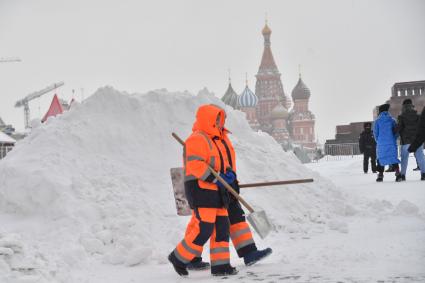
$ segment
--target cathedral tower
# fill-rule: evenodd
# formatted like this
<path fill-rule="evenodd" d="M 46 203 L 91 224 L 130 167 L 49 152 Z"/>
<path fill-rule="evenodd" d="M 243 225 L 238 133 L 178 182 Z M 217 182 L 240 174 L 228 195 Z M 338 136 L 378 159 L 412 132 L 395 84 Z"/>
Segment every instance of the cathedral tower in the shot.
<path fill-rule="evenodd" d="M 287 122 L 289 114 L 286 108 L 280 103 L 272 110 L 270 117 L 271 115 L 271 119 L 273 128 L 271 134 L 278 143 L 286 147 L 288 145 L 289 141 L 289 133 L 287 129 Z"/>
<path fill-rule="evenodd" d="M 229 82 L 227 90 L 221 100 L 226 104 L 234 108 L 234 109 L 238 109 L 238 96 L 236 92 L 234 90 L 231 84 L 231 80 L 229 76 Z"/>
<path fill-rule="evenodd" d="M 292 97 L 294 101 L 294 106 L 291 112 L 290 118 L 292 137 L 293 141 L 298 144 L 302 145 L 309 148 L 316 148 L 314 126 L 315 128 L 315 117 L 309 109 L 309 99 L 311 95 L 310 89 L 306 86 L 302 79 L 300 73 L 298 83 L 294 88 L 292 92 Z"/>
<path fill-rule="evenodd" d="M 238 104 L 240 108 L 240 110 L 246 113 L 246 117 L 252 129 L 256 130 L 260 129 L 260 126 L 258 122 L 257 117 L 256 107 L 258 103 L 258 98 L 250 89 L 248 85 L 248 81 L 246 78 L 246 86 L 242 93 L 240 95 L 238 99 Z"/>
<path fill-rule="evenodd" d="M 257 78 L 255 92 L 259 100 L 257 108 L 257 117 L 261 125 L 266 129 L 265 125 L 270 125 L 270 112 L 281 102 L 287 109 L 291 106 L 290 101 L 286 96 L 284 92 L 281 80 L 281 76 L 274 60 L 271 48 L 270 36 L 272 31 L 266 23 L 262 31 L 264 39 L 264 49 L 260 66 L 256 78 Z"/>

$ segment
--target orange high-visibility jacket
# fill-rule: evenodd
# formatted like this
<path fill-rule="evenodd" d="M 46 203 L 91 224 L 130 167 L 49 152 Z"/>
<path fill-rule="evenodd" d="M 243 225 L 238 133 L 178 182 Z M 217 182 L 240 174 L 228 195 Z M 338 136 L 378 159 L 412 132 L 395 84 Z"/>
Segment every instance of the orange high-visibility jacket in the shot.
<path fill-rule="evenodd" d="M 186 196 L 191 207 L 211 207 L 220 208 L 224 205 L 222 196 L 219 191 L 217 186 L 214 182 L 215 178 L 208 168 L 206 161 L 215 171 L 225 173 L 229 167 L 235 170 L 235 154 L 232 146 L 227 136 L 227 132 L 224 128 L 225 113 L 224 110 L 214 105 L 203 105 L 199 107 L 196 116 L 196 121 L 193 127 L 193 132 L 185 142 L 184 153 L 185 185 Z M 216 127 L 216 121 L 219 114 L 221 118 L 220 123 L 223 131 Z M 230 161 L 228 156 L 231 156 Z"/>

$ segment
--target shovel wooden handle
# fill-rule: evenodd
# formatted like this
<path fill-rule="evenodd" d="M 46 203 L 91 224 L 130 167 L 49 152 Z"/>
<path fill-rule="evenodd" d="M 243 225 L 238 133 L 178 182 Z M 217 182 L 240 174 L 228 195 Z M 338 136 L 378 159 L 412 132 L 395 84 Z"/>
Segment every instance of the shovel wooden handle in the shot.
<path fill-rule="evenodd" d="M 208 167 L 212 174 L 216 177 L 218 181 L 222 183 L 227 190 L 237 199 L 248 209 L 250 213 L 254 212 L 254 209 L 237 193 L 221 176 L 205 161 L 204 161 L 208 166 Z M 174 133 L 172 133 L 172 135 L 177 141 L 183 145 L 185 145 L 184 144 L 183 140 Z"/>
<path fill-rule="evenodd" d="M 172 135 L 183 147 L 185 145 L 184 141 L 176 134 L 173 132 Z"/>
<path fill-rule="evenodd" d="M 243 184 L 239 184 L 239 187 L 242 188 L 259 187 L 268 186 L 283 185 L 294 184 L 307 183 L 314 182 L 314 179 L 297 179 L 295 180 L 276 181 L 268 182 L 253 183 Z"/>

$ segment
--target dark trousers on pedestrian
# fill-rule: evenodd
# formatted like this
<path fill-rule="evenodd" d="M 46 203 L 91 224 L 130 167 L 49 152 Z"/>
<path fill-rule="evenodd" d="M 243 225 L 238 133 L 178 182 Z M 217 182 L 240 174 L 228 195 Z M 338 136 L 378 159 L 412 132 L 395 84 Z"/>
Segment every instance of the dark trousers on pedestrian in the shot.
<path fill-rule="evenodd" d="M 385 169 L 379 162 L 379 158 L 377 161 L 377 170 L 381 176 L 382 174 L 383 176 L 384 170 Z M 399 164 L 397 163 L 395 164 L 389 165 L 393 167 L 397 175 L 398 173 L 399 175 Z"/>
<path fill-rule="evenodd" d="M 369 160 L 370 158 L 371 168 L 373 172 L 375 172 L 377 171 L 376 158 L 376 153 L 364 152 L 363 157 L 364 155 L 363 164 L 363 169 L 366 174 L 368 172 L 368 168 Z"/>

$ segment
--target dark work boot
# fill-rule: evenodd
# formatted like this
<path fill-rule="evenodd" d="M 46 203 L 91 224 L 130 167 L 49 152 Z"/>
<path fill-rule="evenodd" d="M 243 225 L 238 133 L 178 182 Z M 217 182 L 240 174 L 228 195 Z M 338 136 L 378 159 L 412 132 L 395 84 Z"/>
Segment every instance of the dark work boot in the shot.
<path fill-rule="evenodd" d="M 424 181 L 425 181 L 425 173 L 422 173 L 421 176 L 421 180 Z"/>
<path fill-rule="evenodd" d="M 419 171 L 420 169 L 418 165 L 417 167 L 412 170 L 414 171 Z"/>
<path fill-rule="evenodd" d="M 209 268 L 210 266 L 211 265 L 207 262 L 202 261 L 202 258 L 200 257 L 196 257 L 187 265 L 187 269 L 190 270 L 204 270 Z"/>
<path fill-rule="evenodd" d="M 263 250 L 257 250 L 253 251 L 245 256 L 244 257 L 244 261 L 245 265 L 249 266 L 254 264 L 259 261 L 263 259 L 272 253 L 272 249 L 271 248 L 267 248 Z"/>
<path fill-rule="evenodd" d="M 384 177 L 382 173 L 379 173 L 377 178 L 376 181 L 377 182 L 383 182 L 383 177 Z"/>
<path fill-rule="evenodd" d="M 399 182 L 403 181 L 403 177 L 404 177 L 404 182 L 406 180 L 406 176 L 402 175 L 399 173 L 400 174 L 396 174 L 395 177 L 395 181 L 398 182 Z"/>
<path fill-rule="evenodd" d="M 188 272 L 185 264 L 183 263 L 179 260 L 177 258 L 174 254 L 174 252 L 172 252 L 168 257 L 168 259 L 173 266 L 176 272 L 181 276 L 188 276 Z"/>
<path fill-rule="evenodd" d="M 225 265 L 221 265 L 213 266 L 211 268 L 211 274 L 214 276 L 222 276 L 235 275 L 239 272 L 238 271 L 235 267 L 233 267 L 229 264 L 223 264 Z"/>

